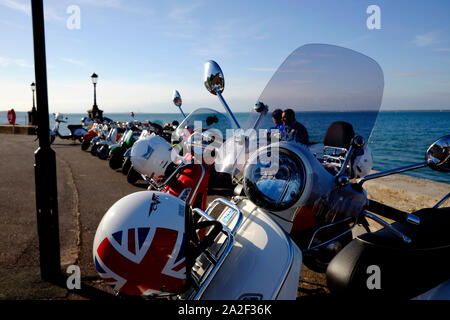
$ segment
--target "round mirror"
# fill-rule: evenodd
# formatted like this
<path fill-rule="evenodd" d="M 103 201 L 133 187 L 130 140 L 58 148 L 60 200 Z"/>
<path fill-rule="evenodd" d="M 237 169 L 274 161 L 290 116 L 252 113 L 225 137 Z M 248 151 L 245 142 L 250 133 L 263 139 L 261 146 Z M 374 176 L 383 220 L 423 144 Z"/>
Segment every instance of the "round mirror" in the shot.
<path fill-rule="evenodd" d="M 173 102 L 177 107 L 181 107 L 182 103 L 182 101 L 180 93 L 176 90 L 174 90 L 173 97 Z"/>
<path fill-rule="evenodd" d="M 224 89 L 224 76 L 222 71 L 219 65 L 214 61 L 210 60 L 211 61 L 206 62 L 204 66 L 204 82 L 205 86 L 209 92 L 215 95 L 217 94 L 217 90 L 219 90 L 221 94 L 222 93 Z"/>
<path fill-rule="evenodd" d="M 442 137 L 432 144 L 428 149 L 425 156 L 427 162 L 429 162 L 429 166 L 434 170 L 445 172 L 450 172 L 450 135 L 445 135 L 447 136 Z"/>

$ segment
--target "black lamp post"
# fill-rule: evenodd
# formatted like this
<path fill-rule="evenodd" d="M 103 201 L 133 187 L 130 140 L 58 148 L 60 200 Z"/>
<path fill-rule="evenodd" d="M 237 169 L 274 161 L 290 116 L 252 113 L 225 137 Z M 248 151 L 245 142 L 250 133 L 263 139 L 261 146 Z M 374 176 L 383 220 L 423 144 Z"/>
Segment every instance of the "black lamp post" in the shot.
<path fill-rule="evenodd" d="M 32 92 L 33 106 L 31 110 L 32 111 L 28 111 L 28 125 L 33 126 L 37 125 L 37 111 L 35 105 L 35 98 L 36 84 L 33 82 L 30 87 L 31 87 Z"/>
<path fill-rule="evenodd" d="M 88 110 L 89 118 L 93 119 L 97 118 L 98 119 L 102 119 L 102 115 L 103 111 L 98 108 L 96 100 L 96 87 L 98 80 L 98 75 L 94 73 L 93 73 L 91 77 L 93 85 L 94 85 L 94 102 L 92 110 Z"/>
<path fill-rule="evenodd" d="M 33 82 L 31 85 L 32 94 L 33 98 L 33 103 L 32 112 L 36 111 L 35 104 L 35 96 L 36 84 Z"/>
<path fill-rule="evenodd" d="M 94 73 L 93 73 L 91 77 L 93 85 L 94 85 L 94 101 L 93 110 L 98 110 L 98 108 L 96 102 L 96 87 L 98 80 L 98 75 Z"/>
<path fill-rule="evenodd" d="M 35 77 L 37 85 L 36 96 L 38 109 L 37 115 L 39 147 L 35 152 L 35 184 L 36 206 L 37 222 L 39 242 L 40 258 L 40 267 L 42 279 L 49 281 L 59 281 L 61 277 L 59 231 L 58 212 L 57 180 L 56 175 L 56 158 L 55 151 L 50 147 L 47 81 L 45 39 L 43 0 L 32 0 L 31 3 L 34 47 Z"/>

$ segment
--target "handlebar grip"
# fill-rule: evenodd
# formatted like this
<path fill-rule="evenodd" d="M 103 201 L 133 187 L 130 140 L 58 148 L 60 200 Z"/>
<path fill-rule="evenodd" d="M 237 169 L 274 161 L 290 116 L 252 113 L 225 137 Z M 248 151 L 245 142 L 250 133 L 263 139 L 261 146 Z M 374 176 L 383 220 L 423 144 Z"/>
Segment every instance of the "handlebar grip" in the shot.
<path fill-rule="evenodd" d="M 378 214 L 386 218 L 402 223 L 410 223 L 416 225 L 420 225 L 420 218 L 410 213 L 399 210 L 378 202 L 374 200 L 369 200 L 367 208 L 368 211 Z"/>

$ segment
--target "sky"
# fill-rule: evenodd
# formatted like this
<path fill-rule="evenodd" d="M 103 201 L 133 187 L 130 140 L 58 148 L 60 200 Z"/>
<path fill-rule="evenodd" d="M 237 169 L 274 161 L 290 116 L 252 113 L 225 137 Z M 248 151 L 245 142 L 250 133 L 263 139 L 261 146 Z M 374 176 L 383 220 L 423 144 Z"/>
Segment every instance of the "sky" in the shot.
<path fill-rule="evenodd" d="M 450 109 L 450 1 L 357 0 L 223 1 L 214 2 L 201 0 L 182 1 L 116 0 L 44 0 L 49 104 L 50 112 L 83 113 L 93 106 L 93 87 L 90 76 L 95 72 L 99 76 L 97 88 L 97 105 L 107 113 L 134 113 L 178 112 L 171 101 L 173 90 L 177 89 L 182 95 L 184 112 L 190 112 L 199 107 L 221 108 L 220 101 L 206 90 L 203 84 L 203 65 L 208 60 L 216 60 L 225 74 L 225 88 L 223 95 L 233 111 L 245 112 L 251 109 L 274 72 L 291 52 L 300 46 L 310 43 L 324 43 L 342 46 L 358 51 L 376 60 L 384 71 L 385 84 L 382 110 L 415 109 Z M 34 81 L 34 64 L 30 0 L 0 0 L 0 110 L 29 111 L 32 105 L 32 93 L 29 85 Z M 379 28 L 368 28 L 367 20 L 373 21 L 373 11 L 366 12 L 371 4 L 379 7 Z"/>

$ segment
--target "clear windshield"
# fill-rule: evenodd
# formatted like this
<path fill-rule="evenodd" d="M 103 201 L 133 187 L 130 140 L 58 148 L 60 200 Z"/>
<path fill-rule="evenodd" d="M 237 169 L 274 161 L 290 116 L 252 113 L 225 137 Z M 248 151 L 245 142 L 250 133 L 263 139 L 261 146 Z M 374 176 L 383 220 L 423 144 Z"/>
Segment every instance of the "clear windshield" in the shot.
<path fill-rule="evenodd" d="M 370 136 L 375 123 L 382 99 L 384 84 L 383 72 L 375 60 L 357 52 L 337 46 L 321 44 L 309 44 L 296 49 L 281 65 L 275 73 L 263 91 L 257 102 L 261 102 L 267 106 L 267 113 L 251 112 L 247 121 L 243 126 L 244 129 L 278 129 L 286 134 L 282 137 L 307 144 L 312 152 L 322 156 L 324 149 L 324 143 L 339 145 L 336 137 L 338 130 L 331 130 L 326 139 L 327 129 L 335 122 L 345 122 L 351 124 L 355 135 L 360 135 L 367 141 Z M 231 164 L 232 159 L 223 159 L 219 171 L 237 174 L 243 169 Z M 281 111 L 281 122 L 276 123 L 272 116 L 273 112 L 278 109 Z M 283 112 L 288 109 L 292 110 L 291 114 Z M 303 138 L 305 129 L 307 138 Z"/>
<path fill-rule="evenodd" d="M 176 136 L 181 137 L 186 133 L 186 129 L 191 132 L 194 130 L 202 129 L 203 131 L 206 129 L 215 129 L 220 131 L 224 140 L 226 136 L 226 130 L 234 127 L 227 116 L 213 109 L 205 108 L 199 108 L 191 113 L 181 122 L 176 131 Z"/>

